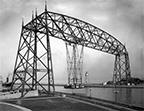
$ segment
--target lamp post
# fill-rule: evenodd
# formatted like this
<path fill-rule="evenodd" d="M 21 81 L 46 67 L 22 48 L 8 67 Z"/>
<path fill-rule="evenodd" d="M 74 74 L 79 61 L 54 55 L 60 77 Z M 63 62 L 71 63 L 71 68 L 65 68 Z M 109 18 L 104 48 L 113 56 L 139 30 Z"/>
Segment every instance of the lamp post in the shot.
<path fill-rule="evenodd" d="M 87 86 L 88 82 L 88 72 L 86 72 L 85 75 L 85 86 L 86 86 L 85 90 L 87 97 L 88 95 L 88 90 L 89 90 Z"/>
<path fill-rule="evenodd" d="M 85 83 L 87 86 L 88 80 L 88 72 L 86 72 L 85 75 Z"/>

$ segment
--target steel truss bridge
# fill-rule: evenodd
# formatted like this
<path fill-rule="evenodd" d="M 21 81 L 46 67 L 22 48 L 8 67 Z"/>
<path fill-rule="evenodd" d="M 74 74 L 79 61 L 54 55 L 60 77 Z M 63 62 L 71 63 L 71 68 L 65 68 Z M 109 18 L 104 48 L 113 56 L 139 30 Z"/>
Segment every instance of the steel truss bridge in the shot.
<path fill-rule="evenodd" d="M 45 6 L 45 11 L 39 15 L 38 16 L 36 11 L 34 16 L 34 14 L 32 14 L 32 20 L 28 23 L 26 25 L 22 24 L 22 28 L 19 43 L 16 60 L 14 70 L 12 82 L 12 88 L 13 90 L 20 89 L 22 93 L 22 96 L 25 96 L 27 92 L 27 89 L 33 90 L 36 89 L 40 89 L 47 94 L 53 93 L 55 91 L 54 82 L 54 77 L 53 73 L 52 60 L 50 44 L 50 37 L 54 37 L 62 40 L 68 43 L 71 43 L 79 45 L 101 51 L 115 56 L 113 78 L 114 84 L 122 79 L 126 79 L 127 80 L 131 77 L 129 57 L 128 54 L 126 47 L 118 40 L 114 37 L 101 29 L 84 21 L 65 15 L 53 12 L 51 12 L 47 10 L 47 6 Z M 47 87 L 43 86 L 43 82 L 44 80 L 47 85 Z M 22 83 L 18 85 L 14 85 L 17 83 Z"/>

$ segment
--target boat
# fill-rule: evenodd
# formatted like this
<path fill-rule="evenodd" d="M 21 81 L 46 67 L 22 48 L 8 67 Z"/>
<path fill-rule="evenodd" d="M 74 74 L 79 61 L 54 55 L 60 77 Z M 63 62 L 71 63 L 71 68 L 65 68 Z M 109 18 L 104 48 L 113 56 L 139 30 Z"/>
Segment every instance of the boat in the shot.
<path fill-rule="evenodd" d="M 64 88 L 69 89 L 75 89 L 84 88 L 84 86 L 82 85 L 77 85 L 71 84 L 68 84 L 64 85 Z"/>
<path fill-rule="evenodd" d="M 3 85 L 1 86 L 6 87 L 11 87 L 12 83 L 13 82 L 6 82 L 1 84 Z"/>

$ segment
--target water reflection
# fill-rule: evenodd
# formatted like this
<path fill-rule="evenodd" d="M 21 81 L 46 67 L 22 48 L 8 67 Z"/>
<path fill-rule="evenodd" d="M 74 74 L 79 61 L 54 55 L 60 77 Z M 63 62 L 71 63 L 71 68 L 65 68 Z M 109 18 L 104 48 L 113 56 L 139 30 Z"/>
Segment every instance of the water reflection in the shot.
<path fill-rule="evenodd" d="M 85 88 L 85 92 L 86 96 L 90 96 L 88 95 L 89 91 L 89 88 Z"/>
<path fill-rule="evenodd" d="M 132 90 L 129 88 L 127 88 L 126 91 L 126 95 L 125 99 L 126 97 L 126 102 L 127 104 L 131 104 L 132 94 Z"/>
<path fill-rule="evenodd" d="M 113 91 L 113 96 L 114 94 L 113 98 L 114 96 L 114 101 L 120 103 L 131 104 L 132 102 L 132 89 L 130 88 L 114 88 Z"/>
<path fill-rule="evenodd" d="M 91 88 L 75 89 L 64 89 L 63 87 L 59 88 L 56 87 L 57 92 L 58 91 L 71 93 L 75 93 L 84 95 L 89 97 L 93 97 L 107 100 L 114 101 L 118 103 L 130 104 L 132 105 L 144 107 L 144 88 L 139 88 L 141 89 L 137 88 Z"/>

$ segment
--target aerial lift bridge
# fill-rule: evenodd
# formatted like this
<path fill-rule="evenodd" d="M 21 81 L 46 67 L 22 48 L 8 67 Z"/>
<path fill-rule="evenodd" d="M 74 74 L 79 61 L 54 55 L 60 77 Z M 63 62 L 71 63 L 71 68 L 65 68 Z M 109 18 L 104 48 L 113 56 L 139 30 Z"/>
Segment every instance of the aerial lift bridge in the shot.
<path fill-rule="evenodd" d="M 54 82 L 53 66 L 52 59 L 50 43 L 50 37 L 54 37 L 62 40 L 69 43 L 74 44 L 81 45 L 81 46 L 90 48 L 110 54 L 114 55 L 115 57 L 113 77 L 113 82 L 116 83 L 120 81 L 121 79 L 125 79 L 128 81 L 131 76 L 130 67 L 129 57 L 128 52 L 125 46 L 121 42 L 111 35 L 99 28 L 84 21 L 65 15 L 53 12 L 51 12 L 47 10 L 47 6 L 45 4 L 45 11 L 38 15 L 36 11 L 35 13 L 35 17 L 33 13 L 32 16 L 32 20 L 26 24 L 22 23 L 22 28 L 19 43 L 16 59 L 15 64 L 13 75 L 12 82 L 13 83 L 11 89 L 14 90 L 20 90 L 22 93 L 22 97 L 26 95 L 29 90 L 36 90 L 38 89 L 49 95 L 50 94 L 54 94 L 55 89 Z M 76 83 L 76 77 L 73 77 L 74 83 Z M 81 83 L 81 75 L 79 79 Z M 76 46 L 74 46 L 74 51 L 76 48 Z"/>

